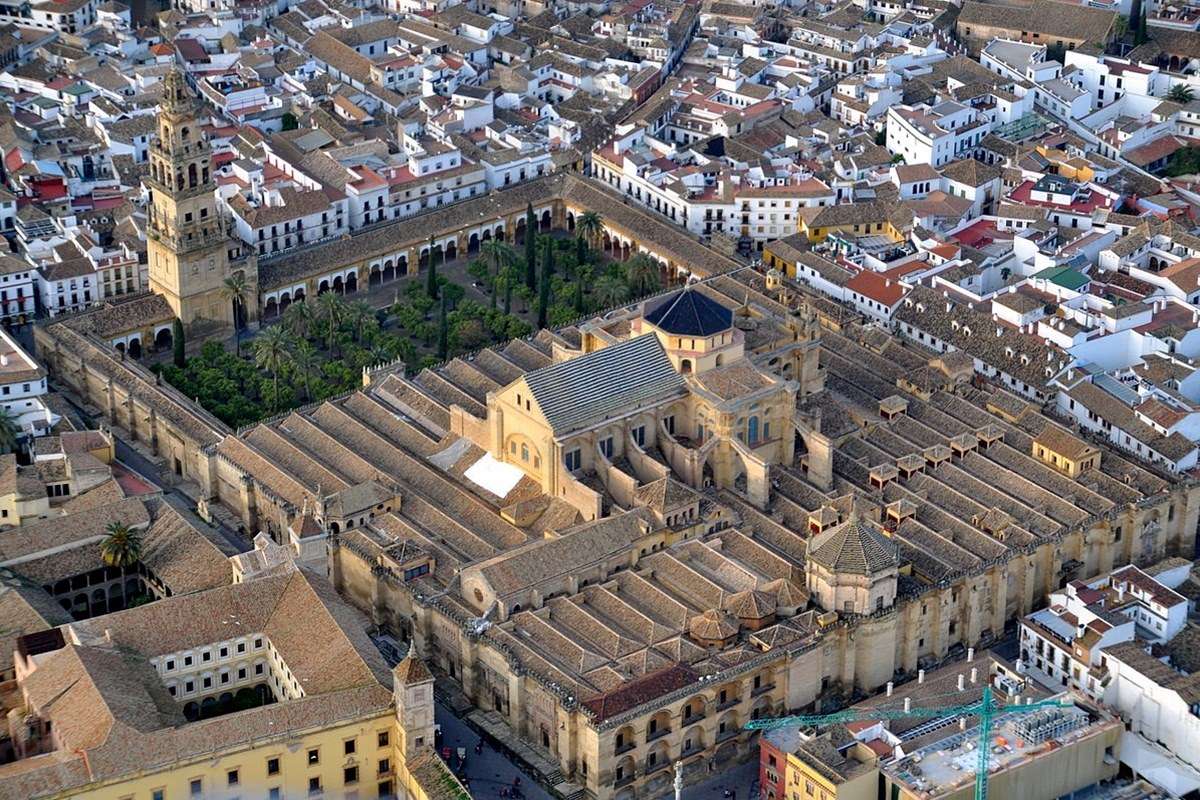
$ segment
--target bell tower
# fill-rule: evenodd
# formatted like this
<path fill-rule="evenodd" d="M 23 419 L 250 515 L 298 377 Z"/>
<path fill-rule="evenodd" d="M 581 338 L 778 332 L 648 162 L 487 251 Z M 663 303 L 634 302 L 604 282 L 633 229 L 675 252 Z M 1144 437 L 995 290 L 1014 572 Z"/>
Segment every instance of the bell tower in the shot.
<path fill-rule="evenodd" d="M 157 136 L 149 151 L 150 171 L 144 182 L 149 194 L 147 237 L 150 290 L 163 295 L 186 328 L 191 329 L 200 324 L 207 328 L 233 329 L 235 303 L 225 288 L 226 279 L 236 275 L 245 281 L 242 322 L 257 316 L 257 270 L 252 257 L 233 265 L 230 258 L 241 258 L 241 244 L 230 235 L 230 224 L 217 205 L 211 159 L 211 146 L 200 126 L 200 103 L 180 70 L 174 67 L 164 79 L 163 95 L 159 109 Z"/>
<path fill-rule="evenodd" d="M 396 747 L 404 760 L 412 759 L 421 749 L 434 745 L 434 715 L 433 676 L 422 661 L 410 653 L 393 668 L 393 694 L 399 739 Z"/>

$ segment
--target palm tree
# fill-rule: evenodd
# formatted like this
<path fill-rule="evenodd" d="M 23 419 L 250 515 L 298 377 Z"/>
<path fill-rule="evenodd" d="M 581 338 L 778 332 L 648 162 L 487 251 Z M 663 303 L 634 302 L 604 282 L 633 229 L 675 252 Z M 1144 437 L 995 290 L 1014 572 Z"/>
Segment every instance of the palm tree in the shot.
<path fill-rule="evenodd" d="M 222 297 L 232 303 L 235 329 L 235 354 L 240 358 L 240 346 L 243 312 L 248 291 L 248 283 L 244 272 L 238 271 L 225 278 L 220 290 Z"/>
<path fill-rule="evenodd" d="M 625 284 L 616 277 L 609 275 L 604 275 L 598 279 L 594 285 L 593 289 L 598 302 L 602 308 L 608 308 L 616 305 L 624 301 L 629 293 Z"/>
<path fill-rule="evenodd" d="M 358 300 L 353 302 L 348 306 L 346 315 L 351 323 L 354 332 L 355 342 L 361 343 L 364 330 L 370 320 L 375 319 L 375 310 L 364 300 Z"/>
<path fill-rule="evenodd" d="M 107 566 L 117 568 L 128 568 L 134 566 L 140 558 L 142 545 L 140 534 L 125 524 L 114 520 L 105 527 L 106 535 L 100 545 L 101 558 Z"/>
<path fill-rule="evenodd" d="M 1174 84 L 1166 95 L 1167 99 L 1171 101 L 1182 105 L 1186 105 L 1196 98 L 1193 88 L 1185 84 Z"/>
<path fill-rule="evenodd" d="M 587 211 L 578 218 L 576 224 L 576 232 L 595 250 L 597 240 L 603 230 L 603 220 L 600 214 L 594 211 Z"/>
<path fill-rule="evenodd" d="M 0 453 L 11 453 L 17 449 L 22 433 L 17 420 L 6 407 L 0 405 Z"/>
<path fill-rule="evenodd" d="M 306 302 L 300 301 L 290 305 L 283 315 L 282 324 L 290 333 L 299 338 L 307 339 L 311 332 L 313 323 L 315 319 L 315 314 L 313 306 Z"/>
<path fill-rule="evenodd" d="M 481 253 L 489 266 L 493 276 L 497 275 L 508 266 L 518 261 L 518 255 L 514 248 L 505 242 L 494 239 L 490 239 L 481 246 Z"/>
<path fill-rule="evenodd" d="M 345 317 L 346 311 L 346 304 L 340 296 L 332 292 L 326 292 L 317 298 L 318 309 L 317 314 L 325 323 L 327 327 L 326 334 L 326 348 L 332 355 L 340 326 Z"/>
<path fill-rule="evenodd" d="M 659 288 L 659 268 L 656 262 L 644 253 L 638 253 L 629 259 L 625 266 L 627 279 L 630 287 L 638 296 L 643 295 Z"/>
<path fill-rule="evenodd" d="M 311 400 L 312 396 L 311 387 L 311 377 L 319 369 L 321 361 L 318 352 L 307 340 L 299 339 L 292 342 L 291 357 L 291 369 L 300 377 L 304 390 L 305 401 Z"/>
<path fill-rule="evenodd" d="M 274 392 L 273 407 L 276 411 L 279 400 L 279 371 L 287 362 L 292 345 L 291 337 L 281 326 L 271 326 L 257 336 L 254 341 L 255 362 L 258 367 L 271 372 Z"/>

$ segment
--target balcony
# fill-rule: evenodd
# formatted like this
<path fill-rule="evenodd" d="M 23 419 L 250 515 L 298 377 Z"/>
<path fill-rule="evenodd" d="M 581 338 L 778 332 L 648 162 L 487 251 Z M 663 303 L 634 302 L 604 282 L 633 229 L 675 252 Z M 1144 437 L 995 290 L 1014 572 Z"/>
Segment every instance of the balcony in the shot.
<path fill-rule="evenodd" d="M 768 684 L 764 684 L 752 689 L 750 693 L 751 697 L 756 697 L 775 689 L 775 683 L 770 683 Z"/>
<path fill-rule="evenodd" d="M 705 711 L 688 716 L 682 717 L 681 722 L 682 725 L 686 726 L 694 724 L 706 718 L 707 714 Z"/>
<path fill-rule="evenodd" d="M 643 774 L 648 776 L 649 775 L 669 767 L 671 763 L 669 759 L 663 759 L 665 760 L 652 765 L 647 763 Z"/>
<path fill-rule="evenodd" d="M 729 709 L 737 705 L 741 702 L 740 697 L 734 697 L 716 705 L 716 710 L 719 712 Z"/>
<path fill-rule="evenodd" d="M 614 755 L 620 755 L 631 751 L 636 748 L 636 744 L 632 742 L 628 742 L 623 744 L 617 745 L 614 749 Z"/>
<path fill-rule="evenodd" d="M 633 783 L 636 778 L 635 774 L 629 774 L 615 780 L 613 784 L 614 788 L 619 788 Z"/>
<path fill-rule="evenodd" d="M 668 728 L 663 728 L 647 734 L 646 741 L 649 742 L 660 739 L 670 734 L 671 730 Z"/>
<path fill-rule="evenodd" d="M 735 738 L 740 732 L 740 728 L 732 727 L 718 732 L 715 737 L 715 742 L 720 743 Z"/>

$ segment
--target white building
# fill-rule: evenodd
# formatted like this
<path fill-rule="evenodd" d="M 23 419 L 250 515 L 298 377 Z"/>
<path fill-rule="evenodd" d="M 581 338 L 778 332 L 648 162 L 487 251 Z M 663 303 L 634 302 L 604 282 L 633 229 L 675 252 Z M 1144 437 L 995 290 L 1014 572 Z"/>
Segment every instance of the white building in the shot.
<path fill-rule="evenodd" d="M 1122 742 L 1121 759 L 1134 772 L 1150 780 L 1177 798 L 1200 789 L 1200 671 L 1188 671 L 1178 663 L 1173 650 L 1164 658 L 1153 656 L 1142 642 L 1128 642 L 1104 650 L 1103 657 L 1110 678 L 1102 701 L 1120 712 L 1127 721 L 1129 730 Z M 1186 633 L 1195 644 L 1195 628 Z"/>
<path fill-rule="evenodd" d="M 17 426 L 24 435 L 38 436 L 47 433 L 60 419 L 44 402 L 43 398 L 47 393 L 46 371 L 5 331 L 0 328 L 0 404 L 14 420 Z"/>
<path fill-rule="evenodd" d="M 1136 639 L 1153 643 L 1166 643 L 1182 631 L 1187 621 L 1188 603 L 1184 597 L 1131 564 L 1090 581 L 1074 580 L 1061 592 L 1051 593 L 1047 607 L 1025 617 L 1020 624 L 1020 657 L 1032 675 L 1053 688 L 1070 687 L 1097 699 L 1103 698 L 1110 679 L 1103 657 L 1103 649 Z"/>
<path fill-rule="evenodd" d="M 22 323 L 33 319 L 36 309 L 36 300 L 37 290 L 35 268 L 27 262 L 12 255 L 0 255 L 0 319 L 7 323 Z"/>

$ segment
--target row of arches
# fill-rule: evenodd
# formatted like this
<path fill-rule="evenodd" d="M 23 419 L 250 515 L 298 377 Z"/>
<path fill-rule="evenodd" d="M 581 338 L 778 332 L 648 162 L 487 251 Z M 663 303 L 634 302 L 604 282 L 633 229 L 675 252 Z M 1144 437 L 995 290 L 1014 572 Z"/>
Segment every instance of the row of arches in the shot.
<path fill-rule="evenodd" d="M 127 356 L 134 359 L 140 359 L 144 353 L 141 334 L 136 333 L 113 343 L 114 350 L 122 357 Z M 174 339 L 171 325 L 165 325 L 160 327 L 155 331 L 153 339 L 153 347 L 156 352 L 166 351 L 173 347 Z"/>
<path fill-rule="evenodd" d="M 244 687 L 234 692 L 226 692 L 197 701 L 191 701 L 185 704 L 183 711 L 185 718 L 190 722 L 220 716 L 242 710 L 275 703 L 276 699 L 269 686 L 263 682 L 252 687 Z"/>
<path fill-rule="evenodd" d="M 58 596 L 58 603 L 77 621 L 122 610 L 128 607 L 129 602 L 146 594 L 146 584 L 139 578 L 131 577 L 124 580 L 117 579 L 106 586 L 99 586 L 70 595 Z"/>
<path fill-rule="evenodd" d="M 285 290 L 277 296 L 268 297 L 264 309 L 264 317 L 270 318 L 278 315 L 282 315 L 293 302 L 302 302 L 305 298 L 306 293 L 304 288 L 302 287 L 292 290 Z"/>

